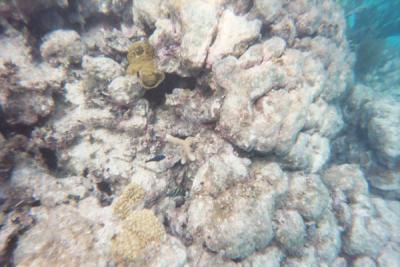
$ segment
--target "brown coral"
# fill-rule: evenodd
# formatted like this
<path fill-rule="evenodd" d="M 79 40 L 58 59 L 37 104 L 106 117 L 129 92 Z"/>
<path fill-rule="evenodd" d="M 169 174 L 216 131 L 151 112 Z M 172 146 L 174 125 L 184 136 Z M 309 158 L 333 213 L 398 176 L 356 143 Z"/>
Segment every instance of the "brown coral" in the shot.
<path fill-rule="evenodd" d="M 139 41 L 132 44 L 128 49 L 128 54 L 127 56 L 129 64 L 127 70 L 127 74 L 139 76 L 139 81 L 142 86 L 147 89 L 151 89 L 159 86 L 165 77 L 164 73 L 158 70 L 155 59 L 154 50 L 152 46 L 146 41 Z"/>

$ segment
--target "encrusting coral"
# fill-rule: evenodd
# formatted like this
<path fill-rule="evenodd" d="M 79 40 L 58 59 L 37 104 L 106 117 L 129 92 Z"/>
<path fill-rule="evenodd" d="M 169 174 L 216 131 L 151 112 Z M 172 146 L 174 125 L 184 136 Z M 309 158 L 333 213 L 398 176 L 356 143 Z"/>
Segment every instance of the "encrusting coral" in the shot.
<path fill-rule="evenodd" d="M 136 211 L 129 215 L 126 219 L 122 221 L 122 231 L 113 239 L 112 246 L 112 251 L 116 258 L 122 261 L 133 261 L 140 260 L 139 258 L 145 254 L 144 251 L 148 248 L 157 247 L 165 236 L 165 231 L 162 225 L 152 211 L 145 208 L 144 210 Z"/>
<path fill-rule="evenodd" d="M 113 209 L 114 213 L 121 219 L 125 219 L 134 208 L 136 208 L 144 197 L 145 192 L 144 191 L 140 186 L 134 183 L 131 183 L 125 188 L 122 194 L 117 200 L 114 204 Z"/>
<path fill-rule="evenodd" d="M 142 86 L 147 89 L 151 89 L 159 86 L 165 77 L 164 73 L 158 70 L 155 60 L 155 56 L 153 47 L 146 41 L 139 41 L 132 44 L 128 49 L 128 54 L 127 56 L 129 64 L 127 70 L 127 74 L 139 76 L 139 81 Z"/>

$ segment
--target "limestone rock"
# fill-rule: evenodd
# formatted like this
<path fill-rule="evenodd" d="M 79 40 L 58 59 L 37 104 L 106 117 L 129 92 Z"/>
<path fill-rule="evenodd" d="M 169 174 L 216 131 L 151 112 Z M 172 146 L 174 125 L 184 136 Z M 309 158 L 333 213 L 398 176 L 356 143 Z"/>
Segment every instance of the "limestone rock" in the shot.
<path fill-rule="evenodd" d="M 119 76 L 114 79 L 108 86 L 107 91 L 110 97 L 111 101 L 117 105 L 122 106 L 127 106 L 138 100 L 144 93 L 143 88 L 140 86 L 136 77 L 126 76 Z"/>
<path fill-rule="evenodd" d="M 283 263 L 284 253 L 276 246 L 268 246 L 262 253 L 254 255 L 244 262 L 244 266 L 265 267 L 277 267 L 281 266 L 282 261 Z"/>
<path fill-rule="evenodd" d="M 92 206 L 91 209 L 96 209 L 103 214 L 102 221 L 96 221 L 82 216 L 77 209 L 67 205 L 62 205 L 50 210 L 39 208 L 34 212 L 38 220 L 37 224 L 28 232 L 19 239 L 19 244 L 14 253 L 14 259 L 16 264 L 21 265 L 36 265 L 38 266 L 51 264 L 57 266 L 63 266 L 67 261 L 69 265 L 90 266 L 94 264 L 97 266 L 107 266 L 109 263 L 109 254 L 110 250 L 109 243 L 103 243 L 104 239 L 110 239 L 113 233 L 112 224 L 106 216 L 107 209 Z"/>
<path fill-rule="evenodd" d="M 282 2 L 278 0 L 256 0 L 254 4 L 256 11 L 261 15 L 265 22 L 266 23 L 271 23 L 276 18 L 279 13 L 281 8 L 282 8 Z"/>
<path fill-rule="evenodd" d="M 274 218 L 276 233 L 276 238 L 283 248 L 287 251 L 289 255 L 302 255 L 302 250 L 306 239 L 306 230 L 304 222 L 301 216 L 297 211 L 291 210 L 286 211 L 282 210 L 277 210 Z"/>
<path fill-rule="evenodd" d="M 181 56 L 184 66 L 192 70 L 198 70 L 203 66 L 206 59 L 208 48 L 210 45 L 217 29 L 219 12 L 220 7 L 218 1 L 212 0 L 200 0 L 186 1 L 179 0 L 174 1 L 180 11 L 182 34 L 183 32 L 181 43 Z"/>
<path fill-rule="evenodd" d="M 354 260 L 353 265 L 355 267 L 364 267 L 362 266 L 369 267 L 375 267 L 377 266 L 373 259 L 367 256 L 361 256 L 363 257 L 358 257 Z"/>
<path fill-rule="evenodd" d="M 228 55 L 239 56 L 245 51 L 250 43 L 258 38 L 261 27 L 261 24 L 259 20 L 249 21 L 244 16 L 236 16 L 233 12 L 229 10 L 224 11 L 219 21 L 216 38 L 209 50 L 207 58 L 207 64 L 210 66 L 219 59 Z"/>
<path fill-rule="evenodd" d="M 274 200 L 272 195 L 263 191 L 266 186 L 266 182 L 257 182 L 252 185 L 238 185 L 224 192 L 215 200 L 208 196 L 200 196 L 192 201 L 188 211 L 188 228 L 192 235 L 203 241 L 209 250 L 216 252 L 220 252 L 225 258 L 232 259 L 239 259 L 244 258 L 257 250 L 265 248 L 273 238 L 272 219 Z M 240 223 L 246 219 L 246 224 Z"/>
<path fill-rule="evenodd" d="M 80 63 L 81 59 L 85 52 L 85 46 L 81 41 L 78 33 L 72 30 L 58 30 L 52 32 L 48 35 L 43 38 L 43 42 L 40 47 L 41 55 L 47 62 L 54 65 L 61 64 L 65 66 L 72 63 Z"/>
<path fill-rule="evenodd" d="M 233 155 L 225 154 L 217 155 L 210 158 L 210 160 L 200 167 L 194 178 L 192 188 L 192 193 L 199 193 L 203 192 L 212 196 L 217 197 L 222 192 L 240 182 L 246 182 L 249 178 L 248 166 L 250 162 L 246 159 L 239 158 Z"/>
<path fill-rule="evenodd" d="M 291 207 L 295 209 L 302 215 L 304 219 L 309 220 L 318 220 L 323 214 L 328 206 L 329 202 L 329 193 L 325 186 L 318 175 L 305 175 L 301 173 L 293 173 L 291 176 L 289 188 L 288 202 L 287 204 Z"/>

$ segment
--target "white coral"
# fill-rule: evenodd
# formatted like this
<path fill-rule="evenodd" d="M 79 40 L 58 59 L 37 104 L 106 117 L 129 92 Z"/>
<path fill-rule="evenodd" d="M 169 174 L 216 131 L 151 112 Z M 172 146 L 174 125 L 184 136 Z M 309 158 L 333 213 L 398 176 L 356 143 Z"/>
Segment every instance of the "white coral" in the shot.
<path fill-rule="evenodd" d="M 190 161 L 194 161 L 196 158 L 192 150 L 192 146 L 197 140 L 197 138 L 193 137 L 188 137 L 185 139 L 181 139 L 167 134 L 165 140 L 166 138 L 166 141 L 172 144 L 177 145 L 180 147 L 181 159 L 181 163 L 184 164 L 189 160 Z"/>

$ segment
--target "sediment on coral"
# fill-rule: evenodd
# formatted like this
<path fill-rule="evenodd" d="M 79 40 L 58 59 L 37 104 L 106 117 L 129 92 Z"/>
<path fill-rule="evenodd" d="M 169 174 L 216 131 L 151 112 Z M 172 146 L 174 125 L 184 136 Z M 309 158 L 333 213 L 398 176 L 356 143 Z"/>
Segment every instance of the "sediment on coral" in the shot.
<path fill-rule="evenodd" d="M 399 116 L 398 69 L 400 57 L 384 44 L 383 55 L 392 55 L 391 60 L 374 64 L 374 57 L 355 58 L 345 33 L 345 14 L 337 1 L 221 0 L 95 0 L 55 1 L 39 0 L 28 6 L 20 1 L 0 2 L 1 21 L 0 54 L 0 265 L 13 264 L 20 266 L 62 266 L 67 262 L 75 266 L 351 266 L 396 266 L 400 253 L 400 179 Z M 364 80 L 354 79 L 354 70 L 361 72 Z"/>

